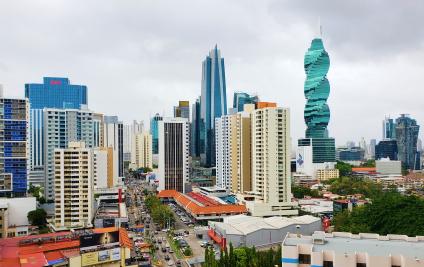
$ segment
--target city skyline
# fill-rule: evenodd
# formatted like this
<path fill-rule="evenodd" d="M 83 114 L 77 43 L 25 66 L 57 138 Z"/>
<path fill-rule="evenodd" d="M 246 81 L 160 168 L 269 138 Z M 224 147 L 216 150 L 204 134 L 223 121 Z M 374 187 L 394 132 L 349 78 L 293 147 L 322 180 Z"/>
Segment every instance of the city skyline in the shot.
<path fill-rule="evenodd" d="M 301 2 L 295 3 L 269 1 L 264 5 L 245 5 L 240 2 L 230 5 L 221 15 L 200 17 L 190 10 L 182 21 L 179 15 L 171 13 L 166 21 L 149 26 L 157 18 L 139 15 L 150 12 L 163 13 L 159 4 L 128 3 L 119 5 L 98 5 L 95 15 L 113 15 L 110 20 L 99 17 L 98 23 L 89 24 L 89 7 L 81 9 L 77 4 L 54 3 L 18 5 L 2 3 L 0 10 L 0 27 L 5 34 L 4 42 L 0 46 L 1 51 L 7 51 L 0 61 L 0 83 L 4 85 L 5 97 L 24 97 L 24 83 L 42 81 L 42 76 L 67 77 L 73 81 L 87 85 L 91 110 L 108 114 L 115 114 L 127 123 L 135 119 L 146 122 L 157 112 L 172 117 L 172 107 L 182 96 L 193 104 L 199 94 L 201 81 L 201 62 L 208 50 L 216 43 L 222 50 L 226 60 L 227 102 L 232 103 L 233 91 L 244 91 L 256 94 L 265 101 L 273 101 L 291 110 L 292 144 L 304 134 L 303 109 L 305 102 L 302 89 L 305 76 L 303 70 L 303 55 L 311 40 L 318 32 L 317 16 L 321 16 L 326 49 L 332 56 L 332 66 L 328 74 L 332 90 L 328 102 L 332 114 L 329 126 L 329 134 L 336 139 L 336 145 L 343 145 L 349 140 L 359 141 L 360 137 L 381 139 L 381 121 L 387 114 L 395 118 L 402 113 L 409 113 L 420 125 L 424 119 L 424 115 L 420 111 L 420 75 L 424 67 L 421 66 L 423 34 L 412 30 L 424 8 L 423 4 L 417 1 L 408 5 L 388 5 L 386 12 L 392 16 L 389 26 L 384 19 L 385 14 L 378 14 L 379 1 L 372 1 L 365 7 L 352 2 L 341 5 L 334 1 L 326 1 L 329 5 Z M 235 22 L 225 16 L 232 12 L 239 16 Z M 197 2 L 181 2 L 186 6 L 192 6 L 196 11 Z M 214 24 L 217 28 L 204 31 L 204 26 Z M 252 17 L 258 18 L 258 26 L 249 22 Z M 30 47 L 21 38 L 31 38 L 32 42 Z M 363 21 L 353 24 L 357 14 Z M 79 16 L 81 21 L 75 21 L 72 15 Z M 20 22 L 13 18 L 10 14 L 20 17 Z M 409 15 L 406 20 L 402 15 L 406 11 Z M 27 13 L 25 9 L 39 11 Z M 176 32 L 169 35 L 169 28 Z M 211 5 L 212 12 L 218 8 Z M 79 45 L 81 39 L 88 41 Z M 108 28 L 107 34 L 102 28 Z M 119 19 L 120 23 L 113 25 Z"/>

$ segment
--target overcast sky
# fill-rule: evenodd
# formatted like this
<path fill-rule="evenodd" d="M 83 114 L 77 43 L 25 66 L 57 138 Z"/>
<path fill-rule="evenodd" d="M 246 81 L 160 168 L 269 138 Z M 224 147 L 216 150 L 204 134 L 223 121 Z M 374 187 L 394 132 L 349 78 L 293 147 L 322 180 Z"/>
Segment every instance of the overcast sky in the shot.
<path fill-rule="evenodd" d="M 304 136 L 303 110 L 305 102 L 303 91 L 304 80 L 303 57 L 312 39 L 318 35 L 318 18 L 321 17 L 324 45 L 330 56 L 331 64 L 328 76 L 331 87 L 329 102 L 331 114 L 329 132 L 339 145 L 349 140 L 359 141 L 361 137 L 381 139 L 381 122 L 385 115 L 397 116 L 401 113 L 408 113 L 424 127 L 424 31 L 423 27 L 424 1 L 353 0 L 349 1 L 269 1 L 179 0 L 159 1 L 102 0 L 94 1 L 80 0 L 22 1 L 0 1 L 0 84 L 4 85 L 5 97 L 24 97 L 24 83 L 41 83 L 43 76 L 69 77 L 73 84 L 87 84 L 89 92 L 89 109 L 111 115 L 118 115 L 123 121 L 144 120 L 147 125 L 149 117 L 158 112 L 172 117 L 172 108 L 180 99 L 193 101 L 200 93 L 202 61 L 216 43 L 225 59 L 228 107 L 232 105 L 233 91 L 243 91 L 257 93 L 263 101 L 275 101 L 280 105 L 291 109 L 292 141 Z"/>

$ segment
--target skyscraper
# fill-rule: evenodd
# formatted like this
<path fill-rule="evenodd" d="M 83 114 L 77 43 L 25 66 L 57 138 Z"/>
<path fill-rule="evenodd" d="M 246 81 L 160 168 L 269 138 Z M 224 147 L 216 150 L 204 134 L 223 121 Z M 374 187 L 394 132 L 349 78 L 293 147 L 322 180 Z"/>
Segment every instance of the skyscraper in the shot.
<path fill-rule="evenodd" d="M 406 168 L 411 169 L 415 169 L 416 162 L 416 158 L 419 154 L 417 156 L 417 142 L 419 130 L 419 126 L 415 120 L 411 118 L 404 114 L 400 114 L 402 116 L 396 119 L 396 136 L 398 152 L 398 159 L 403 163 Z"/>
<path fill-rule="evenodd" d="M 178 106 L 174 106 L 174 117 L 178 117 L 185 118 L 189 120 L 190 118 L 190 108 L 189 101 L 179 101 L 179 105 Z"/>
<path fill-rule="evenodd" d="M 312 146 L 312 151 L 313 163 L 335 162 L 335 140 L 328 137 L 328 132 L 327 128 L 330 117 L 330 112 L 327 101 L 330 91 L 330 86 L 326 76 L 329 70 L 330 62 L 328 54 L 325 50 L 321 38 L 316 38 L 312 40 L 311 46 L 305 54 L 304 65 L 306 76 L 304 91 L 307 102 L 305 106 L 304 115 L 305 122 L 307 127 L 306 132 L 306 138 L 298 140 L 298 146 Z"/>
<path fill-rule="evenodd" d="M 383 140 L 388 139 L 396 139 L 396 133 L 395 124 L 394 120 L 389 117 L 385 117 L 385 118 L 382 123 L 382 138 Z"/>
<path fill-rule="evenodd" d="M 119 121 L 117 116 L 104 116 L 104 141 L 106 147 L 112 147 L 113 149 L 114 175 L 114 179 L 124 176 L 124 169 L 123 146 L 123 122 Z M 114 181 L 115 186 L 118 181 Z"/>
<path fill-rule="evenodd" d="M 201 108 L 200 99 L 199 97 L 194 104 L 192 106 L 192 113 L 191 134 L 191 151 L 192 157 L 200 157 L 201 151 L 201 135 L 202 137 L 201 130 L 201 123 L 200 112 Z"/>
<path fill-rule="evenodd" d="M 258 96 L 254 95 L 250 95 L 246 93 L 242 92 L 235 92 L 233 98 L 233 108 L 237 111 L 235 112 L 239 112 L 243 111 L 244 105 L 245 104 L 256 104 L 259 100 Z"/>
<path fill-rule="evenodd" d="M 5 196 L 25 196 L 27 189 L 27 163 L 28 157 L 27 128 L 29 117 L 28 118 L 29 105 L 27 99 L 13 99 L 3 98 L 2 92 L 0 92 L 0 163 L 0 195 Z"/>
<path fill-rule="evenodd" d="M 254 110 L 251 115 L 251 136 L 252 140 L 251 149 L 252 161 L 251 165 L 252 171 L 252 180 L 253 190 L 255 194 L 255 202 L 246 204 L 253 216 L 271 216 L 296 215 L 297 211 L 292 209 L 293 205 L 291 202 L 291 177 L 290 154 L 290 113 L 288 109 L 277 107 L 268 107 Z"/>
<path fill-rule="evenodd" d="M 29 99 L 31 109 L 57 108 L 80 109 L 80 105 L 87 105 L 87 87 L 84 85 L 72 85 L 68 78 L 48 77 L 43 77 L 43 84 L 33 83 L 25 84 L 25 97 Z"/>
<path fill-rule="evenodd" d="M 86 148 L 84 142 L 70 142 L 68 148 L 58 148 L 54 149 L 54 166 L 55 214 L 54 225 L 57 230 L 61 229 L 87 227 L 92 226 L 92 220 L 94 216 L 93 171 L 93 162 L 94 158 L 92 149 Z"/>
<path fill-rule="evenodd" d="M 164 118 L 159 124 L 159 166 L 158 179 L 159 181 L 158 190 L 165 190 L 172 189 L 184 193 L 186 192 L 186 185 L 188 181 L 189 173 L 189 165 L 188 161 L 189 155 L 189 127 L 188 120 L 183 118 Z"/>
<path fill-rule="evenodd" d="M 147 167 L 149 168 L 153 168 L 152 159 L 153 158 L 152 153 L 152 135 L 148 132 L 140 132 L 142 133 L 137 133 L 134 137 L 134 142 L 135 146 L 133 158 L 135 160 L 131 162 L 137 167 L 135 168 L 143 168 Z"/>
<path fill-rule="evenodd" d="M 215 135 L 214 131 L 215 123 L 215 119 L 227 114 L 226 84 L 224 60 L 221 56 L 220 50 L 215 46 L 203 62 L 202 67 L 201 102 L 201 117 L 204 131 L 201 131 L 202 135 L 201 140 L 203 143 L 204 151 L 201 152 L 201 160 L 204 165 L 208 167 L 215 166 Z"/>
<path fill-rule="evenodd" d="M 375 147 L 375 159 L 378 160 L 385 158 L 389 158 L 391 160 L 398 160 L 398 156 L 397 141 L 393 139 L 387 139 L 379 142 Z"/>
<path fill-rule="evenodd" d="M 63 149 L 67 148 L 69 142 L 83 141 L 88 149 L 94 147 L 94 129 L 93 112 L 86 109 L 82 110 L 74 109 L 61 109 L 47 108 L 43 110 L 44 132 L 45 136 L 44 149 L 45 178 L 45 182 L 44 186 L 45 190 L 45 197 L 49 200 L 54 199 L 54 149 L 59 148 Z"/>
<path fill-rule="evenodd" d="M 152 148 L 153 154 L 158 154 L 159 152 L 159 143 L 158 124 L 160 120 L 161 122 L 163 118 L 157 112 L 154 117 L 151 118 L 150 123 L 150 132 L 152 135 Z"/>
<path fill-rule="evenodd" d="M 44 115 L 43 108 L 65 109 L 79 109 L 83 106 L 88 104 L 87 99 L 87 87 L 84 85 L 75 85 L 71 84 L 68 78 L 52 77 L 43 77 L 43 83 L 31 83 L 25 84 L 25 97 L 29 99 L 30 108 L 29 119 L 29 177 L 29 182 L 43 186 L 46 178 L 44 174 L 45 172 L 44 160 L 45 150 L 45 142 Z"/>

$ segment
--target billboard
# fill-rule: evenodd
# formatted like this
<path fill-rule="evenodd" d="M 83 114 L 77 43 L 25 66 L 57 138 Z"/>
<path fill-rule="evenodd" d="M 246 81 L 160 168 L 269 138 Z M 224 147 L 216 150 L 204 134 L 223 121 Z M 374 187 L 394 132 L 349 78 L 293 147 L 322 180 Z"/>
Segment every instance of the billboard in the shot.
<path fill-rule="evenodd" d="M 80 237 L 80 250 L 83 251 L 95 249 L 99 247 L 99 246 L 104 247 L 110 247 L 114 246 L 119 245 L 119 231 L 112 231 L 114 232 L 100 233 L 93 233 L 81 236 Z"/>
<path fill-rule="evenodd" d="M 120 248 L 114 248 L 112 249 L 104 250 L 93 252 L 85 253 L 81 255 L 81 264 L 82 266 L 86 266 L 104 263 L 107 262 L 120 260 L 121 258 L 120 252 Z"/>

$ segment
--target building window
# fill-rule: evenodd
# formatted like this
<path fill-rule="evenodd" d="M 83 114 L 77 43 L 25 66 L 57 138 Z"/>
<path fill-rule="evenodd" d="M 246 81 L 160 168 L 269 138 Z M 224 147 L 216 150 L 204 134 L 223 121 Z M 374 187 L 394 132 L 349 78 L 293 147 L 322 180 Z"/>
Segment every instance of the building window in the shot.
<path fill-rule="evenodd" d="M 357 263 L 356 266 L 359 267 L 366 267 L 367 266 L 366 263 Z"/>
<path fill-rule="evenodd" d="M 331 261 L 324 261 L 323 263 L 323 267 L 333 267 L 333 262 Z"/>
<path fill-rule="evenodd" d="M 299 254 L 299 264 L 310 264 L 311 262 L 311 256 L 308 254 Z"/>

